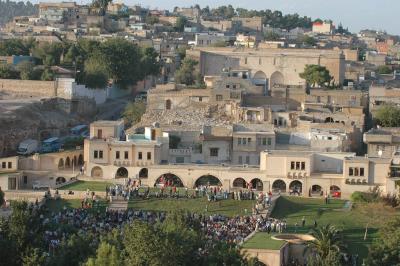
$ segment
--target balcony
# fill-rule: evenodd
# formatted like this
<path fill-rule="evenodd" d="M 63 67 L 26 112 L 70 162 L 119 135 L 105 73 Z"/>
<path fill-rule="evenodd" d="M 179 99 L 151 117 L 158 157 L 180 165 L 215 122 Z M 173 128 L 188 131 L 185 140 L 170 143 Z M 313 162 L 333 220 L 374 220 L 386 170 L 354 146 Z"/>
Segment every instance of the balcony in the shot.
<path fill-rule="evenodd" d="M 298 170 L 292 170 L 287 173 L 287 177 L 291 179 L 301 179 L 307 177 L 307 173 L 306 171 Z"/>

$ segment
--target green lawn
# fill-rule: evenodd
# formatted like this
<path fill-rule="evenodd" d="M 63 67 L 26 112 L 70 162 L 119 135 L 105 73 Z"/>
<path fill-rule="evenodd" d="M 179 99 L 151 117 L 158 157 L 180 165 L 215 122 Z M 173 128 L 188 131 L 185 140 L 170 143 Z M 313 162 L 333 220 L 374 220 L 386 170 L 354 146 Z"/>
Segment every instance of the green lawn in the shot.
<path fill-rule="evenodd" d="M 69 208 L 81 208 L 81 199 L 67 199 L 69 200 L 63 199 L 59 199 L 55 200 L 54 199 L 50 200 L 47 200 L 45 204 L 48 209 L 53 212 L 57 212 L 61 211 L 64 207 Z M 101 211 L 105 211 L 105 209 L 108 204 L 106 201 L 101 199 L 99 202 L 99 206 L 95 208 L 92 209 L 96 210 L 100 209 Z"/>
<path fill-rule="evenodd" d="M 67 185 L 60 188 L 58 189 L 63 190 L 70 190 L 81 191 L 85 191 L 89 188 L 90 191 L 105 191 L 106 186 L 109 186 L 113 184 L 109 182 L 93 181 L 84 181 L 78 180 L 77 182 L 70 184 Z"/>
<path fill-rule="evenodd" d="M 308 233 L 313 226 L 314 219 L 318 225 L 330 224 L 334 225 L 339 229 L 343 231 L 349 251 L 354 254 L 358 254 L 362 258 L 366 257 L 368 253 L 368 247 L 377 236 L 378 230 L 383 221 L 395 215 L 399 215 L 399 212 L 379 204 L 355 205 L 351 211 L 343 211 L 344 201 L 340 200 L 331 200 L 330 204 L 326 205 L 323 199 L 315 199 L 296 197 L 280 197 L 271 216 L 279 219 L 283 218 L 287 220 L 289 232 Z M 364 242 L 365 226 L 369 224 L 367 238 Z M 306 220 L 306 225 L 303 229 L 301 226 L 301 221 L 304 216 Z M 296 222 L 300 227 L 295 228 Z"/>
<path fill-rule="evenodd" d="M 140 199 L 135 199 L 130 201 L 128 205 L 129 208 L 146 210 L 159 211 L 186 210 L 194 213 L 198 213 L 202 214 L 205 213 L 209 215 L 212 214 L 219 214 L 229 216 L 251 214 L 252 208 L 255 203 L 254 201 L 248 200 L 239 201 L 228 199 L 230 200 L 222 200 L 215 202 L 208 202 L 206 197 L 203 198 L 191 199 L 182 198 L 178 199 L 169 199 L 171 198 L 164 199 L 152 198 L 144 200 Z M 206 210 L 206 205 L 207 207 L 207 213 Z"/>
<path fill-rule="evenodd" d="M 286 242 L 287 241 L 273 239 L 270 237 L 274 235 L 273 234 L 269 234 L 265 232 L 258 232 L 256 234 L 243 244 L 242 248 L 253 249 L 260 249 L 279 250 Z"/>

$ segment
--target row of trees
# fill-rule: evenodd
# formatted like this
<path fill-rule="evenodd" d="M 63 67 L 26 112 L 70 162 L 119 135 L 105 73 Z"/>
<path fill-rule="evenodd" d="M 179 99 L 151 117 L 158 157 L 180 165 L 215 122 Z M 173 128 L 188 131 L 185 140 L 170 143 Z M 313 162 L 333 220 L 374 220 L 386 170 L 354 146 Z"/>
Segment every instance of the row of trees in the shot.
<path fill-rule="evenodd" d="M 78 229 L 70 226 L 50 223 L 44 225 L 39 218 L 41 214 L 46 216 L 46 212 L 30 209 L 26 202 L 14 202 L 12 205 L 13 211 L 8 220 L 0 218 L 0 251 L 1 265 L 26 265 L 37 266 L 48 265 L 69 266 L 80 265 L 95 266 L 126 265 L 240 265 L 261 265 L 254 259 L 250 259 L 243 255 L 235 245 L 217 241 L 210 243 L 205 239 L 198 221 L 190 219 L 186 213 L 180 212 L 168 214 L 165 221 L 161 223 L 152 224 L 136 221 L 127 225 L 121 230 L 116 229 L 109 233 L 105 233 L 99 238 L 89 233 L 80 233 Z M 43 236 L 46 230 L 56 231 L 59 235 L 67 234 L 56 248 L 48 247 Z"/>
<path fill-rule="evenodd" d="M 0 25 L 4 25 L 6 23 L 10 21 L 16 16 L 25 16 L 36 15 L 39 13 L 38 6 L 34 5 L 30 2 L 29 1 L 25 2 L 21 1 L 17 2 L 10 1 L 8 0 L 2 1 L 0 0 Z"/>
<path fill-rule="evenodd" d="M 216 8 L 210 9 L 208 6 L 202 9 L 201 10 L 202 15 L 211 19 L 213 18 L 220 18 L 229 19 L 235 16 L 243 17 L 247 18 L 257 16 L 262 17 L 263 21 L 263 24 L 267 24 L 273 27 L 286 29 L 289 30 L 297 27 L 312 28 L 312 21 L 310 17 L 305 16 L 301 16 L 297 13 L 293 14 L 289 14 L 283 15 L 281 11 L 273 11 L 268 9 L 264 10 L 250 10 L 243 8 L 235 8 L 231 5 L 226 6 L 220 6 Z"/>
<path fill-rule="evenodd" d="M 157 52 L 152 48 L 142 48 L 125 39 L 119 38 L 112 38 L 104 42 L 92 41 L 94 40 L 81 39 L 76 43 L 63 42 L 59 43 L 37 43 L 31 39 L 26 41 L 15 39 L 4 41 L 0 43 L 0 55 L 31 55 L 35 57 L 39 64 L 43 64 L 47 68 L 60 65 L 75 70 L 77 81 L 86 85 L 91 88 L 104 88 L 110 79 L 119 86 L 123 88 L 132 85 L 150 75 L 158 75 L 160 71 L 160 66 Z M 34 71 L 32 66 L 32 73 Z"/>

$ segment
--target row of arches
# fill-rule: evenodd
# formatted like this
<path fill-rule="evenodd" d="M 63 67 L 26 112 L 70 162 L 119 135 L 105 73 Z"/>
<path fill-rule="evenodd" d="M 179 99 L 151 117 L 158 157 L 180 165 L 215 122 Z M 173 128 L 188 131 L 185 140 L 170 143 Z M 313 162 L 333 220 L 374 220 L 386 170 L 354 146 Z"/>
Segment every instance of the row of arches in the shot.
<path fill-rule="evenodd" d="M 292 180 L 288 186 L 284 180 L 278 179 L 273 182 L 271 188 L 273 193 L 283 193 L 290 192 L 303 193 L 303 183 L 298 180 Z M 255 178 L 248 182 L 243 178 L 240 177 L 233 180 L 232 185 L 232 189 L 253 189 L 257 191 L 264 191 L 264 186 L 260 178 Z M 172 173 L 166 173 L 159 176 L 156 180 L 154 186 L 169 186 L 184 187 L 184 183 L 180 177 Z M 218 177 L 211 175 L 203 175 L 196 179 L 194 183 L 194 187 L 205 186 L 222 186 L 222 182 Z M 319 185 L 315 184 L 311 186 L 309 192 L 310 196 L 315 195 L 323 195 L 323 188 Z M 115 178 L 129 178 L 128 171 L 125 167 L 121 167 L 116 170 Z M 98 166 L 92 168 L 91 173 L 91 177 L 102 178 L 103 176 L 103 170 Z M 148 168 L 142 168 L 139 172 L 138 177 L 142 179 L 144 178 L 148 178 Z M 330 194 L 340 192 L 340 188 L 338 186 L 332 185 L 329 192 Z"/>
<path fill-rule="evenodd" d="M 78 166 L 82 166 L 84 164 L 83 155 L 81 154 L 78 156 L 74 155 L 73 157 L 68 156 L 64 159 L 65 158 L 60 158 L 58 161 L 58 169 L 67 169 Z"/>

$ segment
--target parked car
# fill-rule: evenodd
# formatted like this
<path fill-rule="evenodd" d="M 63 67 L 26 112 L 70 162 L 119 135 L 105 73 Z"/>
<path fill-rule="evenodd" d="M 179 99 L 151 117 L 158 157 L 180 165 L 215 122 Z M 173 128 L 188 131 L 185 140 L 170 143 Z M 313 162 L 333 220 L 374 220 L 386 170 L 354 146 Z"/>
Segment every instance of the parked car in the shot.
<path fill-rule="evenodd" d="M 36 190 L 47 189 L 50 187 L 47 185 L 43 184 L 39 181 L 34 181 L 32 186 L 33 190 Z"/>
<path fill-rule="evenodd" d="M 18 147 L 17 152 L 20 155 L 29 155 L 34 153 L 38 151 L 39 146 L 39 142 L 36 140 L 31 139 L 27 139 L 20 143 Z"/>

